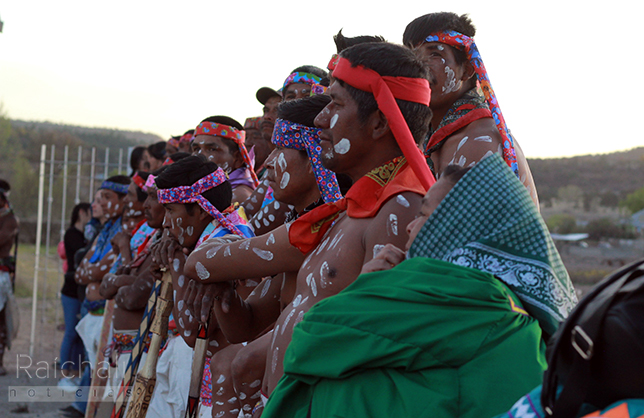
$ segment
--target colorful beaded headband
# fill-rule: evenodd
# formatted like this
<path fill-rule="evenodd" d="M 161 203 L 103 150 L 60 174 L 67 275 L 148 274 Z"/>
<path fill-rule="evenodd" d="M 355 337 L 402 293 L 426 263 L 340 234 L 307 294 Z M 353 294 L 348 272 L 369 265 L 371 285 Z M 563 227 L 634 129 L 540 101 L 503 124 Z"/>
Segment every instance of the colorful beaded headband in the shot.
<path fill-rule="evenodd" d="M 129 186 L 129 184 L 124 184 L 116 183 L 111 181 L 105 180 L 105 182 L 104 180 L 99 188 L 100 189 L 104 189 L 111 190 L 117 193 L 122 194 L 127 194 Z"/>
<path fill-rule="evenodd" d="M 315 75 L 310 73 L 304 72 L 292 72 L 286 79 L 283 84 L 282 90 L 286 89 L 287 86 L 291 84 L 298 83 L 308 84 L 310 85 L 319 84 L 321 81 L 321 77 Z"/>

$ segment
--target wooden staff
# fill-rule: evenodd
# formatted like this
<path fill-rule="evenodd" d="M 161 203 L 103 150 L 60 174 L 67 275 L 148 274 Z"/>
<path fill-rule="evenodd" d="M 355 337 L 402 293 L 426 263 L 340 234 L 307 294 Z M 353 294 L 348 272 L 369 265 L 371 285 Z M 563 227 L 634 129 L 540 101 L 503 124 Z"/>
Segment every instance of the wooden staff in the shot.
<path fill-rule="evenodd" d="M 204 324 L 200 323 L 194 349 L 194 358 L 192 368 L 189 392 L 185 418 L 196 418 L 197 414 L 200 397 L 200 392 L 202 384 L 205 361 L 208 343 L 208 334 L 209 320 Z"/>
<path fill-rule="evenodd" d="M 145 418 L 156 382 L 156 367 L 159 355 L 160 346 L 164 338 L 167 337 L 169 317 L 173 307 L 172 286 L 172 278 L 169 271 L 164 271 L 163 276 L 160 293 L 158 298 L 154 317 L 151 328 L 152 335 L 146 361 L 141 371 L 137 374 L 131 399 L 130 406 L 127 412 L 127 418 Z"/>
<path fill-rule="evenodd" d="M 145 343 L 152 321 L 161 283 L 157 280 L 149 297 L 147 304 L 138 332 L 138 337 L 132 350 L 130 360 L 126 368 L 123 379 L 120 385 L 118 394 L 110 418 L 122 418 L 125 413 L 127 402 L 128 392 L 134 381 L 139 365 Z"/>
<path fill-rule="evenodd" d="M 105 305 L 101 330 L 98 345 L 98 349 L 96 357 L 95 366 L 92 371 L 92 375 L 89 395 L 85 412 L 85 418 L 94 418 L 101 402 L 105 385 L 108 380 L 99 373 L 100 365 L 105 362 L 104 347 L 108 344 L 114 307 L 114 300 L 108 300 Z"/>

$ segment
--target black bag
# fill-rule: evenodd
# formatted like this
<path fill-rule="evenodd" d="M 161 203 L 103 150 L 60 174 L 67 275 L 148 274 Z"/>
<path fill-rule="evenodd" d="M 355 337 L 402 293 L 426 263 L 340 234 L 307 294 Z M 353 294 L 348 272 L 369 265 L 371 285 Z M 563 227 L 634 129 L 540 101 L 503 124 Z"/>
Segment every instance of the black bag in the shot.
<path fill-rule="evenodd" d="M 590 404 L 598 409 L 602 409 L 615 402 L 623 399 L 644 397 L 644 260 L 640 260 L 613 273 L 604 279 L 587 295 L 582 299 L 551 339 L 546 354 L 549 367 L 544 375 L 541 402 L 548 416 L 555 418 L 576 418 L 583 403 Z M 557 397 L 559 387 L 563 388 Z"/>

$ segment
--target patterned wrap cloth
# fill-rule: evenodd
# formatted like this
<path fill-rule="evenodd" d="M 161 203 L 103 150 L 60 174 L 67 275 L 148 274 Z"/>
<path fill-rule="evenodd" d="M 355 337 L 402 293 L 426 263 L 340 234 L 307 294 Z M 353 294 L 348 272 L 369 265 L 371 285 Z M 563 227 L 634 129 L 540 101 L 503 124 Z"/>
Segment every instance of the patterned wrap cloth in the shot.
<path fill-rule="evenodd" d="M 424 40 L 427 42 L 439 42 L 465 51 L 469 61 L 474 68 L 477 78 L 490 109 L 496 125 L 502 137 L 503 153 L 503 158 L 517 176 L 519 175 L 515 149 L 514 146 L 514 140 L 507 128 L 505 121 L 480 54 L 476 45 L 473 39 L 465 35 L 455 31 L 447 31 L 447 32 L 431 34 Z"/>
<path fill-rule="evenodd" d="M 104 189 L 111 190 L 117 193 L 122 194 L 127 194 L 129 186 L 129 184 L 122 184 L 106 180 L 105 181 L 104 180 L 99 188 L 100 189 Z"/>
<path fill-rule="evenodd" d="M 286 120 L 281 119 L 277 119 L 275 123 L 272 139 L 273 144 L 285 148 L 300 150 L 305 150 L 309 157 L 320 193 L 325 202 L 333 202 L 343 198 L 335 175 L 335 173 L 323 167 L 320 158 L 321 150 L 319 134 L 320 136 L 321 129 L 306 126 Z"/>
<path fill-rule="evenodd" d="M 175 188 L 165 189 L 157 189 L 158 202 L 162 204 L 175 203 L 180 203 L 184 204 L 191 203 L 196 203 L 217 220 L 221 224 L 235 234 L 242 236 L 243 234 L 237 229 L 233 223 L 207 200 L 202 195 L 202 193 L 219 185 L 226 181 L 226 175 L 222 169 L 218 169 L 199 180 L 191 186 L 180 186 Z"/>
<path fill-rule="evenodd" d="M 261 130 L 260 126 L 263 119 L 262 115 L 257 117 L 250 117 L 245 120 L 244 125 L 244 130 L 248 130 L 252 129 L 257 130 Z"/>
<path fill-rule="evenodd" d="M 179 148 L 180 140 L 181 137 L 172 137 L 167 141 L 172 147 L 176 148 Z"/>
<path fill-rule="evenodd" d="M 298 83 L 307 84 L 311 86 L 318 84 L 322 81 L 321 77 L 315 75 L 310 73 L 304 72 L 293 72 L 286 78 L 280 91 L 282 91 L 286 89 L 288 85 Z"/>
<path fill-rule="evenodd" d="M 199 135 L 217 136 L 229 139 L 237 144 L 243 160 L 249 170 L 255 186 L 256 188 L 259 183 L 257 176 L 253 169 L 254 164 L 245 146 L 245 131 L 236 129 L 237 128 L 219 123 L 211 122 L 202 122 L 196 127 L 194 135 L 195 137 Z"/>
<path fill-rule="evenodd" d="M 121 217 L 116 218 L 118 219 L 111 220 L 105 223 L 96 240 L 93 254 L 89 261 L 92 264 L 99 262 L 103 259 L 112 248 L 111 240 L 116 234 L 122 230 Z"/>
<path fill-rule="evenodd" d="M 194 133 L 191 129 L 191 131 L 189 131 L 180 137 L 179 142 L 182 143 L 190 143 L 194 137 Z"/>
<path fill-rule="evenodd" d="M 419 149 L 407 124 L 397 104 L 396 99 L 423 104 L 429 106 L 431 94 L 428 80 L 423 78 L 415 78 L 382 76 L 375 71 L 360 65 L 353 67 L 350 61 L 340 56 L 336 67 L 333 72 L 333 77 L 343 81 L 355 88 L 373 94 L 379 108 L 387 118 L 389 125 L 398 145 L 413 171 L 427 191 L 436 180 L 431 172 L 422 153 Z"/>
<path fill-rule="evenodd" d="M 149 187 L 153 186 L 156 187 L 155 180 L 157 176 L 150 174 L 147 178 L 147 179 L 143 187 L 142 188 L 143 191 L 147 192 Z"/>
<path fill-rule="evenodd" d="M 445 197 L 420 230 L 409 251 L 409 257 L 424 257 L 440 260 L 490 273 L 506 284 L 519 298 L 530 315 L 539 321 L 540 326 L 548 336 L 552 336 L 561 322 L 565 319 L 577 302 L 575 290 L 544 222 L 526 189 L 497 153 L 485 158 L 468 171 Z"/>
<path fill-rule="evenodd" d="M 147 178 L 149 177 L 149 174 L 144 172 L 138 171 L 137 171 L 131 179 L 134 184 L 142 190 L 144 190 Z"/>

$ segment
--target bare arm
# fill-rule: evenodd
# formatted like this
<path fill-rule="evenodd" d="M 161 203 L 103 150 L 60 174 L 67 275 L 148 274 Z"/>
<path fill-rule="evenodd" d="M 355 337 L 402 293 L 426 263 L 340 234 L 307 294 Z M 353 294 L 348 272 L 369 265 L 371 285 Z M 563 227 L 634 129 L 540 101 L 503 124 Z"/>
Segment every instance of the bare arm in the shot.
<path fill-rule="evenodd" d="M 13 214 L 8 214 L 2 222 L 0 222 L 0 248 L 6 246 L 10 247 L 13 243 L 18 232 L 18 222 Z"/>
<path fill-rule="evenodd" d="M 139 310 L 145 308 L 155 279 L 149 271 L 149 267 L 151 263 L 150 257 L 148 257 L 137 271 L 138 273 L 131 282 L 127 284 L 123 284 L 119 289 L 116 295 L 115 300 L 117 304 L 127 310 Z"/>
<path fill-rule="evenodd" d="M 197 250 L 192 253 L 185 264 L 184 274 L 189 278 L 205 283 L 211 283 L 260 277 L 273 276 L 281 272 L 298 270 L 305 257 L 298 249 L 289 244 L 287 227 L 283 225 L 272 232 L 264 235 L 221 246 L 217 243 L 214 247 L 207 241 Z"/>
<path fill-rule="evenodd" d="M 272 231 L 278 227 L 284 224 L 287 214 L 290 210 L 289 206 L 283 203 L 277 201 L 273 201 L 257 212 L 249 222 L 252 226 L 257 236 L 263 235 Z"/>

